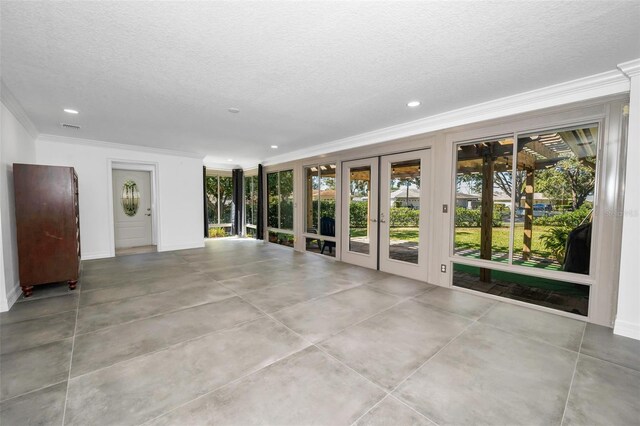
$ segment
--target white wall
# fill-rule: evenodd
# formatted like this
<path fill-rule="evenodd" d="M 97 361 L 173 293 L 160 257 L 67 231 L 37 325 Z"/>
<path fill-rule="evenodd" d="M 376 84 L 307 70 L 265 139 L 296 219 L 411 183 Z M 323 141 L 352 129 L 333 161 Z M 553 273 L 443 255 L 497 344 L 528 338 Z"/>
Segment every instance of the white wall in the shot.
<path fill-rule="evenodd" d="M 20 294 L 14 204 L 13 179 L 13 163 L 32 163 L 36 160 L 34 137 L 7 107 L 3 101 L 1 105 L 0 131 L 0 229 L 2 240 L 2 250 L 0 271 L 2 275 L 0 281 L 0 311 L 7 311 Z"/>
<path fill-rule="evenodd" d="M 640 168 L 637 164 L 640 160 L 640 60 L 636 60 L 619 66 L 631 79 L 628 137 L 626 160 L 625 192 L 623 218 L 623 231 L 621 247 L 619 284 L 617 312 L 614 330 L 616 334 L 640 340 L 640 286 L 638 278 L 638 238 L 640 234 L 640 192 L 636 189 L 640 179 Z"/>
<path fill-rule="evenodd" d="M 69 166 L 75 167 L 79 182 L 80 219 L 82 260 L 107 257 L 111 255 L 112 239 L 113 232 L 111 219 L 112 211 L 109 204 L 110 184 L 110 161 L 125 162 L 148 162 L 157 164 L 158 201 L 157 199 L 158 231 L 158 251 L 164 251 L 200 247 L 204 246 L 203 228 L 202 159 L 156 150 L 132 147 L 74 138 L 65 138 L 42 135 L 36 141 L 36 159 L 38 164 Z"/>

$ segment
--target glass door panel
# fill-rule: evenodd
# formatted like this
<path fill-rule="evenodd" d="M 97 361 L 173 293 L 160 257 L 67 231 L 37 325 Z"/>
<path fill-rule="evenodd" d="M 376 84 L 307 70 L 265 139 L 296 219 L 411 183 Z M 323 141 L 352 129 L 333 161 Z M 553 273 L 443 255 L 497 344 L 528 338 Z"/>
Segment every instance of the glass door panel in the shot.
<path fill-rule="evenodd" d="M 426 190 L 428 182 L 429 160 L 429 150 L 413 152 L 386 156 L 381 157 L 381 176 L 380 189 L 382 195 L 380 209 L 380 270 L 421 280 L 427 280 L 426 258 L 428 192 Z"/>
<path fill-rule="evenodd" d="M 358 160 L 343 163 L 343 207 L 343 218 L 342 223 L 347 225 L 343 232 L 343 245 L 345 249 L 342 257 L 343 261 L 370 268 L 377 269 L 378 203 L 377 187 L 378 183 L 378 163 L 377 158 Z"/>

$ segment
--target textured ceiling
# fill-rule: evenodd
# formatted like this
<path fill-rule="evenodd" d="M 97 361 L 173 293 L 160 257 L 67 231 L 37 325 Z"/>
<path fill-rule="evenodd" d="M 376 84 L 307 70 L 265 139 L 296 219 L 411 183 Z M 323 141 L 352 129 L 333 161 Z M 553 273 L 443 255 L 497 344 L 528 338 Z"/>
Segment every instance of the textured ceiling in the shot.
<path fill-rule="evenodd" d="M 640 57 L 640 2 L 540 2 L 136 2 L 1 2 L 1 77 L 41 133 L 45 133 L 187 151 L 209 156 L 210 161 L 248 165 L 278 155 L 469 105 L 614 69 L 619 63 Z M 60 121 L 75 121 L 83 127 L 80 131 L 61 129 Z M 422 106 L 410 110 L 405 104 L 412 99 L 422 100 Z M 62 112 L 63 107 L 81 111 L 76 118 Z M 228 113 L 230 106 L 240 108 L 239 114 Z M 268 147 L 273 144 L 279 145 L 277 152 Z"/>

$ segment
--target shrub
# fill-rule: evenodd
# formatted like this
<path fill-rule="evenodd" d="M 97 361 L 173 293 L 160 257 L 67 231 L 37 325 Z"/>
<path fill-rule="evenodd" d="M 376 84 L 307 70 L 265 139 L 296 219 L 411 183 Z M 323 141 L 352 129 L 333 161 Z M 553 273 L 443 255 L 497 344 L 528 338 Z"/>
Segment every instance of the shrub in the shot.
<path fill-rule="evenodd" d="M 420 210 L 406 207 L 391 207 L 390 212 L 390 227 L 419 227 L 419 218 Z"/>
<path fill-rule="evenodd" d="M 580 224 L 588 215 L 591 210 L 590 207 L 584 205 L 572 212 L 567 212 L 562 214 L 546 217 L 542 217 L 534 218 L 533 223 L 537 225 L 552 226 L 559 226 L 573 229 L 580 225 Z"/>
<path fill-rule="evenodd" d="M 367 228 L 368 212 L 368 201 L 352 201 L 349 208 L 350 214 L 350 227 L 355 228 Z"/>
<path fill-rule="evenodd" d="M 209 238 L 216 238 L 228 236 L 227 235 L 225 228 L 221 227 L 213 227 L 208 229 Z"/>
<path fill-rule="evenodd" d="M 463 207 L 456 207 L 455 222 L 455 226 L 460 227 L 481 227 L 482 218 L 480 209 L 467 209 Z M 502 226 L 503 216 L 508 215 L 510 211 L 509 208 L 503 205 L 495 205 L 493 210 L 492 225 L 494 227 Z"/>
<path fill-rule="evenodd" d="M 573 228 L 563 227 L 555 227 L 550 229 L 542 235 L 540 237 L 541 242 L 545 248 L 552 252 L 556 259 L 561 265 L 564 263 L 566 244 L 569 234 Z"/>

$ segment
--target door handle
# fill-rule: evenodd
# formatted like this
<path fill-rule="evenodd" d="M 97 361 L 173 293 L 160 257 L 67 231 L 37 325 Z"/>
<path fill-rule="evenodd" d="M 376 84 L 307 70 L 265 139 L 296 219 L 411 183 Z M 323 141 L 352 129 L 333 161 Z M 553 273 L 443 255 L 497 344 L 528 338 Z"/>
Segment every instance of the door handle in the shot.
<path fill-rule="evenodd" d="M 381 223 L 386 223 L 386 221 L 381 219 L 380 222 Z"/>
<path fill-rule="evenodd" d="M 150 213 L 148 213 L 144 215 L 148 216 L 152 216 L 151 215 Z"/>
<path fill-rule="evenodd" d="M 374 223 L 378 221 L 377 220 L 373 218 L 369 220 Z"/>

